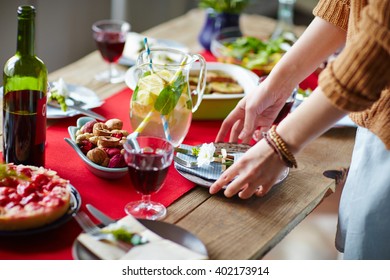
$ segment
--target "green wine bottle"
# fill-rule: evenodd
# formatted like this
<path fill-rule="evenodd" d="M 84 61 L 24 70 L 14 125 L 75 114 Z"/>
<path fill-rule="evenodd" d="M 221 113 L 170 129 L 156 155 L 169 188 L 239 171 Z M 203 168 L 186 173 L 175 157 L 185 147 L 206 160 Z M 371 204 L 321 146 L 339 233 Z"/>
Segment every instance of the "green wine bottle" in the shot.
<path fill-rule="evenodd" d="M 16 54 L 7 61 L 4 67 L 3 78 L 4 85 L 3 90 L 3 158 L 6 163 L 11 163 L 28 165 L 45 166 L 46 119 L 46 110 L 48 83 L 46 66 L 35 54 L 35 8 L 32 6 L 19 6 L 17 12 L 18 23 L 17 38 L 17 47 Z"/>

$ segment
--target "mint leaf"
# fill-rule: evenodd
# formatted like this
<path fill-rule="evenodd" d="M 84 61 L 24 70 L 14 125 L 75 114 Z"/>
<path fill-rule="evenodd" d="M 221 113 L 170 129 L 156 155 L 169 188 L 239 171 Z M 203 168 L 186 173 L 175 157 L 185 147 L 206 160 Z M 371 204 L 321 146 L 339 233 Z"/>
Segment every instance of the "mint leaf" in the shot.
<path fill-rule="evenodd" d="M 159 112 L 163 115 L 168 115 L 174 109 L 177 104 L 183 90 L 186 84 L 184 76 L 180 73 L 177 78 L 177 79 L 172 82 L 163 88 L 163 89 L 158 96 L 156 100 L 154 105 L 154 109 Z"/>
<path fill-rule="evenodd" d="M 138 84 L 134 90 L 132 97 L 132 100 L 135 101 L 137 100 L 137 96 L 139 89 Z"/>

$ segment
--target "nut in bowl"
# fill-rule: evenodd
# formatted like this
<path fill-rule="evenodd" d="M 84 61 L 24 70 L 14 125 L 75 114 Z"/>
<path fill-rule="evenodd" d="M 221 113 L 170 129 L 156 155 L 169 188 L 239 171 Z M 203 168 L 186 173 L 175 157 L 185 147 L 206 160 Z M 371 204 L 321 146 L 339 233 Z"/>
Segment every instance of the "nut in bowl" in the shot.
<path fill-rule="evenodd" d="M 122 129 L 123 123 L 120 119 L 110 119 L 105 122 L 100 122 L 95 119 L 88 117 L 82 117 L 77 120 L 77 125 L 68 127 L 68 132 L 71 138 L 65 138 L 65 140 L 77 153 L 84 162 L 89 170 L 95 175 L 99 177 L 110 179 L 120 178 L 127 174 L 127 166 L 124 160 L 123 151 L 123 143 L 128 133 L 127 131 Z"/>

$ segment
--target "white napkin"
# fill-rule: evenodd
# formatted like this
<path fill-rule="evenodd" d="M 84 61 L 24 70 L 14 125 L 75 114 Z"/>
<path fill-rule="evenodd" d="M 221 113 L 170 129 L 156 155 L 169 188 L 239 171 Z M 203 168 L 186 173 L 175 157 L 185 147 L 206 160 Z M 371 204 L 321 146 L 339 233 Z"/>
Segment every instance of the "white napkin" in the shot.
<path fill-rule="evenodd" d="M 108 243 L 98 241 L 88 234 L 85 233 L 79 234 L 78 241 L 94 254 L 101 259 L 110 260 L 120 259 L 137 260 L 157 259 L 162 260 L 172 260 L 176 259 L 185 260 L 207 259 L 208 256 L 198 253 L 171 241 L 163 238 L 148 229 L 134 218 L 130 216 L 125 216 L 120 222 L 127 224 L 132 230 L 134 232 L 138 233 L 147 239 L 149 242 L 145 244 L 136 246 L 126 253 L 122 250 Z"/>

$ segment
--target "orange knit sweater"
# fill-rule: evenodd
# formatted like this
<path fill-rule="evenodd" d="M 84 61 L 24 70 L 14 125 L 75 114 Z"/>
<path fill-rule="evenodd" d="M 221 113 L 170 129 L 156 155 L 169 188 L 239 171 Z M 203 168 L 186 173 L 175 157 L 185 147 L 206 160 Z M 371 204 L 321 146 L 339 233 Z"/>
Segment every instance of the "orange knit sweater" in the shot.
<path fill-rule="evenodd" d="M 313 14 L 347 31 L 347 41 L 345 47 L 338 57 L 322 72 L 319 78 L 319 85 L 325 94 L 336 107 L 351 112 L 350 117 L 357 124 L 368 129 L 378 136 L 390 151 L 390 0 L 321 0 L 314 9 Z"/>

